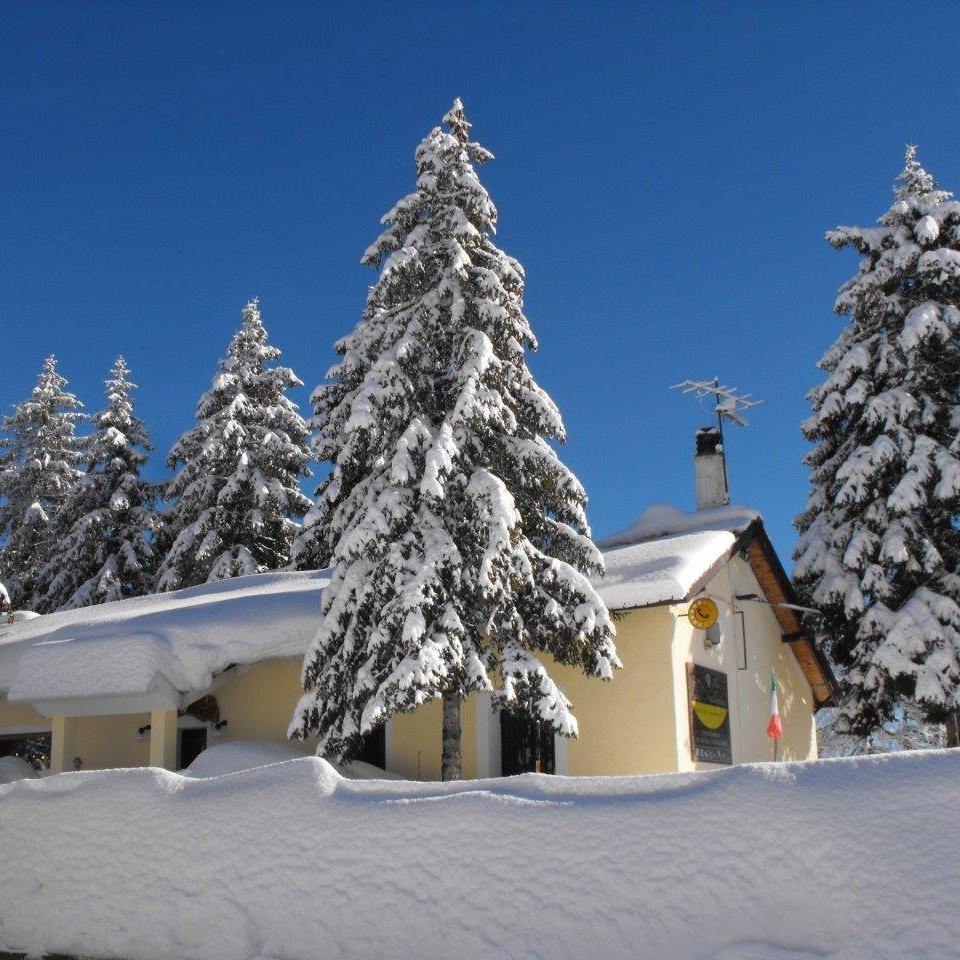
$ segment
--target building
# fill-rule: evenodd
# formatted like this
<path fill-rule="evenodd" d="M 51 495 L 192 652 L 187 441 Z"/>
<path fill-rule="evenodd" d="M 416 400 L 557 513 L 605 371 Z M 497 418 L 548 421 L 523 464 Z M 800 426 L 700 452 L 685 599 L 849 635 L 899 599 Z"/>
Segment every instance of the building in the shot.
<path fill-rule="evenodd" d="M 814 712 L 833 698 L 833 677 L 800 622 L 791 586 L 755 511 L 726 505 L 722 455 L 710 431 L 700 431 L 696 458 L 698 509 L 688 513 L 663 505 L 650 508 L 635 525 L 601 543 L 607 571 L 596 587 L 616 618 L 618 651 L 625 667 L 609 682 L 584 677 L 572 668 L 553 666 L 552 673 L 572 701 L 581 728 L 578 740 L 555 737 L 528 722 L 494 713 L 487 695 L 471 695 L 463 707 L 463 771 L 466 778 L 504 775 L 534 769 L 570 775 L 609 775 L 670 772 L 773 759 L 773 746 L 766 736 L 771 676 L 776 674 L 785 734 L 778 747 L 780 759 L 814 759 L 817 754 Z M 324 572 L 282 572 L 233 579 L 193 588 L 10 622 L 0 628 L 0 754 L 48 755 L 52 771 L 150 765 L 179 770 L 215 740 L 282 741 L 299 695 L 302 656 L 316 628 Z M 397 775 L 418 779 L 439 779 L 441 708 L 436 700 L 397 717 L 370 739 L 364 759 Z M 706 596 L 714 601 L 719 617 L 709 629 L 696 629 L 688 615 L 692 603 Z M 312 753 L 308 741 L 292 747 Z"/>

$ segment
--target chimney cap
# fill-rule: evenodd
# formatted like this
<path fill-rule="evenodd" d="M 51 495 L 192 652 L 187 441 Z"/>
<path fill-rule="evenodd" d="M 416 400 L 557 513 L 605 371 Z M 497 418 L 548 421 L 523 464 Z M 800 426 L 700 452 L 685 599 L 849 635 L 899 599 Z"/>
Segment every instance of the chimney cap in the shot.
<path fill-rule="evenodd" d="M 718 428 L 714 427 L 702 427 L 697 430 L 695 437 L 696 445 L 696 455 L 701 456 L 705 455 L 718 454 L 723 452 L 722 441 L 722 436 Z"/>

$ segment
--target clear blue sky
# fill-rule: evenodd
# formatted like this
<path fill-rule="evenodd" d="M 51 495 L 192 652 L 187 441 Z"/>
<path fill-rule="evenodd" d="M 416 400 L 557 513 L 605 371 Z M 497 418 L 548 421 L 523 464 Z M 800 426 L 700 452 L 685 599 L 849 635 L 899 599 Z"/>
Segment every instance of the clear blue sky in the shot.
<path fill-rule="evenodd" d="M 729 442 L 733 499 L 760 507 L 784 556 L 793 548 L 791 521 L 807 495 L 799 428 L 817 359 L 841 328 L 831 309 L 837 286 L 857 267 L 854 255 L 830 251 L 822 233 L 838 223 L 870 223 L 885 209 L 906 141 L 919 142 L 922 160 L 946 187 L 959 187 L 960 127 L 955 120 L 960 68 L 945 43 L 960 30 L 960 5 L 926 3 L 915 8 L 919 42 L 905 43 L 909 22 L 900 4 L 458 3 L 8 3 L 0 7 L 0 282 L 2 329 L 0 406 L 28 393 L 42 358 L 52 351 L 89 409 L 101 405 L 103 377 L 117 352 L 125 353 L 141 386 L 139 409 L 156 438 L 155 477 L 173 440 L 188 424 L 248 297 L 260 296 L 268 330 L 306 384 L 300 403 L 333 361 L 331 343 L 357 322 L 372 275 L 358 260 L 378 231 L 378 218 L 413 184 L 413 150 L 457 95 L 463 97 L 477 137 L 498 156 L 482 173 L 501 213 L 499 243 L 528 268 L 527 308 L 542 343 L 533 369 L 565 413 L 570 438 L 564 456 L 589 488 L 594 533 L 602 536 L 630 522 L 652 501 L 692 506 L 692 432 L 707 415 L 667 388 L 681 378 L 718 376 L 767 401 Z"/>

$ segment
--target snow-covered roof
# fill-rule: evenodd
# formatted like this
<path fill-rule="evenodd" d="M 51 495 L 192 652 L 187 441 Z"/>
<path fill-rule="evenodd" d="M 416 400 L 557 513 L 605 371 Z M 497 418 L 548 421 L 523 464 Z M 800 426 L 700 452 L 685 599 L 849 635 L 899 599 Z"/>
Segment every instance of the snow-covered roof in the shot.
<path fill-rule="evenodd" d="M 598 591 L 610 609 L 623 609 L 682 601 L 722 563 L 732 549 L 738 535 L 760 519 L 760 514 L 746 507 L 734 506 L 687 512 L 665 504 L 656 504 L 647 509 L 638 520 L 625 529 L 600 542 L 606 564 L 606 575 L 596 583 Z"/>
<path fill-rule="evenodd" d="M 327 571 L 313 572 L 281 572 L 234 578 L 187 589 L 72 610 L 0 626 L 0 688 L 11 701 L 40 703 L 78 698 L 135 697 L 147 695 L 163 682 L 183 695 L 203 691 L 229 666 L 302 656 L 318 626 L 320 594 L 328 579 Z M 689 513 L 657 504 L 626 530 L 601 542 L 607 570 L 595 585 L 607 605 L 614 610 L 681 601 L 726 559 L 738 535 L 760 516 L 754 511 L 737 506 Z"/>
<path fill-rule="evenodd" d="M 180 692 L 203 690 L 217 673 L 232 665 L 301 656 L 317 628 L 320 592 L 329 579 L 326 571 L 269 573 L 231 579 L 177 591 L 65 611 L 0 627 L 0 690 L 7 690 L 10 701 L 34 701 L 77 697 L 130 696 L 147 693 L 159 676 Z"/>
<path fill-rule="evenodd" d="M 647 508 L 640 518 L 626 528 L 600 541 L 599 546 L 604 551 L 621 546 L 629 545 L 654 538 L 709 531 L 718 531 L 736 533 L 743 532 L 752 523 L 763 518 L 759 512 L 746 506 L 733 505 L 701 510 L 685 511 L 668 504 L 658 503 Z"/>

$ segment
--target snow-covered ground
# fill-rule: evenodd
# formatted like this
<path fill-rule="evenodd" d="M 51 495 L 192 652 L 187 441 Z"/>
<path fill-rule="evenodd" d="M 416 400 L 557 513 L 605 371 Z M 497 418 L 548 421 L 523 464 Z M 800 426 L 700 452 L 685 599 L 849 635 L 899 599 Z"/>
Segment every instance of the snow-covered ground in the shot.
<path fill-rule="evenodd" d="M 648 958 L 662 960 L 954 959 L 960 951 L 960 841 L 954 826 L 960 750 L 805 763 L 741 766 L 719 772 L 648 777 L 577 779 L 531 775 L 450 785 L 344 779 L 322 760 L 306 757 L 206 779 L 149 768 L 70 773 L 0 786 L 0 947 L 143 960 L 245 960 L 257 956 L 295 960 L 347 958 Z"/>

